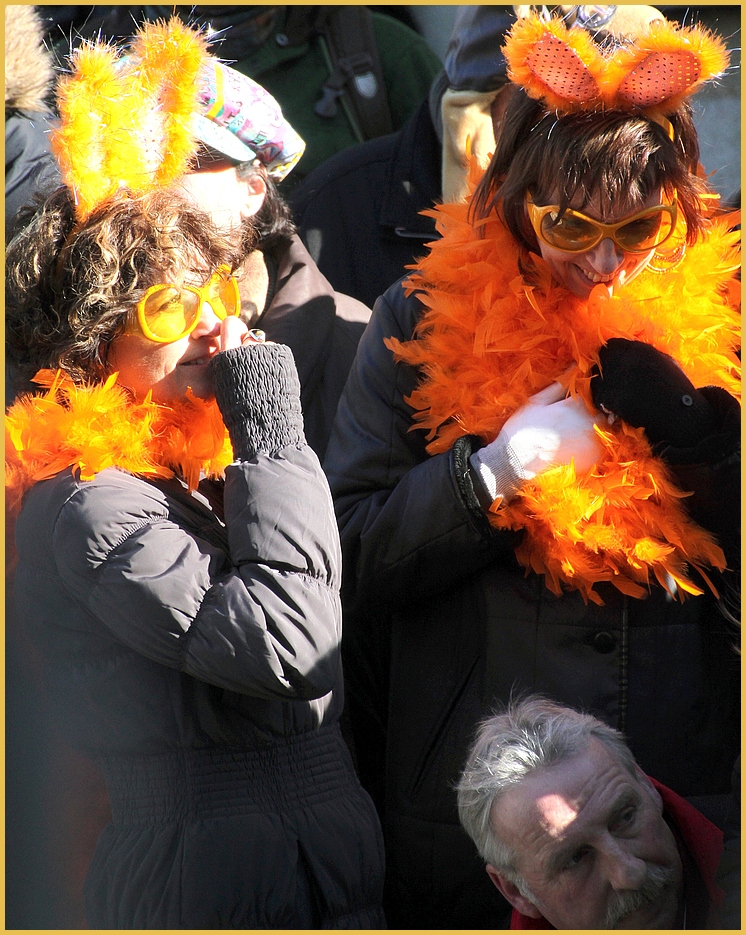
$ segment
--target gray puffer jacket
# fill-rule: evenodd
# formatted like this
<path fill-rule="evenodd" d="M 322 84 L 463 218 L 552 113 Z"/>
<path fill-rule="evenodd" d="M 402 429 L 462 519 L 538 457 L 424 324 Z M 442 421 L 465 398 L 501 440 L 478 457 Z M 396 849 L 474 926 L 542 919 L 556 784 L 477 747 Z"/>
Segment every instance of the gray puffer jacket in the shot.
<path fill-rule="evenodd" d="M 53 700 L 72 743 L 100 762 L 107 779 L 113 819 L 100 838 L 86 884 L 87 923 L 95 928 L 380 928 L 382 867 L 380 831 L 372 804 L 358 783 L 337 726 L 341 705 L 339 548 L 329 492 L 317 459 L 303 437 L 297 376 L 289 349 L 278 345 L 240 348 L 220 354 L 212 361 L 219 405 L 230 432 L 237 461 L 226 469 L 225 486 L 204 483 L 193 494 L 177 479 L 153 484 L 116 469 L 105 470 L 87 483 L 68 470 L 31 488 L 15 528 L 19 558 L 15 589 L 20 614 L 45 656 Z"/>

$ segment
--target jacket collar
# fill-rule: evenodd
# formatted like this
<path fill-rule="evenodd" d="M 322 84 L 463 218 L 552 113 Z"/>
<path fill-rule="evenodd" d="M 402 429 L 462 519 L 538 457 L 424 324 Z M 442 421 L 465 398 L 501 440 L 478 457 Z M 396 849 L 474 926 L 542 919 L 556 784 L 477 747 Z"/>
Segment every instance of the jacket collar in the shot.
<path fill-rule="evenodd" d="M 272 255 L 277 267 L 276 288 L 269 305 L 255 325 L 265 331 L 269 340 L 288 345 L 293 353 L 302 389 L 303 400 L 312 394 L 323 372 L 323 365 L 330 348 L 336 313 L 335 293 L 331 285 L 318 269 L 302 243 L 296 234 L 288 248 L 278 248 Z"/>
<path fill-rule="evenodd" d="M 393 229 L 396 235 L 426 241 L 437 237 L 434 218 L 422 216 L 419 212 L 432 207 L 441 196 L 441 145 L 438 139 L 430 115 L 428 101 L 426 97 L 403 127 L 397 136 L 384 193 L 379 220 L 381 226 Z"/>

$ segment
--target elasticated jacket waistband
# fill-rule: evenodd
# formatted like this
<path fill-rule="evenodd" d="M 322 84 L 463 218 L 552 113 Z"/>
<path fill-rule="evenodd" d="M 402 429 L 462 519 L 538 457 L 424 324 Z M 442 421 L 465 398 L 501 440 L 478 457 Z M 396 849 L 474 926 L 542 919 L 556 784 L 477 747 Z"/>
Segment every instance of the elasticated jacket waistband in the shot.
<path fill-rule="evenodd" d="M 160 754 L 107 757 L 100 760 L 107 782 L 114 824 L 154 823 L 225 817 L 258 812 L 279 811 L 318 804 L 349 792 L 355 795 L 357 788 L 350 756 L 337 725 L 287 738 L 279 738 L 265 748 L 244 749 L 222 748 L 184 749 Z"/>

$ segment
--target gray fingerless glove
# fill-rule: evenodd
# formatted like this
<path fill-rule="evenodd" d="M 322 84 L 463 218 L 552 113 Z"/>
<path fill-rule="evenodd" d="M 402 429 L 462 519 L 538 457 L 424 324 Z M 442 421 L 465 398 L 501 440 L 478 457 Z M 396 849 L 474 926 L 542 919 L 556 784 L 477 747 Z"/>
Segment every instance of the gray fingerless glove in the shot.
<path fill-rule="evenodd" d="M 256 452 L 273 453 L 289 446 L 297 446 L 305 443 L 300 398 L 300 384 L 291 350 L 287 346 L 276 344 L 253 344 L 227 350 L 216 354 L 209 364 L 217 403 L 230 436 L 236 460 L 249 460 Z"/>

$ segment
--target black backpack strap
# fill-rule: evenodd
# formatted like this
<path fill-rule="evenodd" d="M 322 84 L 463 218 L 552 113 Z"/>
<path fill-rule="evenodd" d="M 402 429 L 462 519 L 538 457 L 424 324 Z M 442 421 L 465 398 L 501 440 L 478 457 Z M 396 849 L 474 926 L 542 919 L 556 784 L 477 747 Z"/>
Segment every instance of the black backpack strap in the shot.
<path fill-rule="evenodd" d="M 286 44 L 292 46 L 298 46 L 312 39 L 314 35 L 323 29 L 323 24 L 328 15 L 325 7 L 296 5 L 286 7 L 286 14 L 282 30 L 287 38 Z"/>
<path fill-rule="evenodd" d="M 315 112 L 321 117 L 333 117 L 337 112 L 337 100 L 342 104 L 359 142 L 393 132 L 393 124 L 379 55 L 374 36 L 372 14 L 366 6 L 339 6 L 326 8 L 327 14 L 320 23 L 319 39 L 326 58 L 330 76 L 324 84 L 322 97 L 315 106 Z"/>

